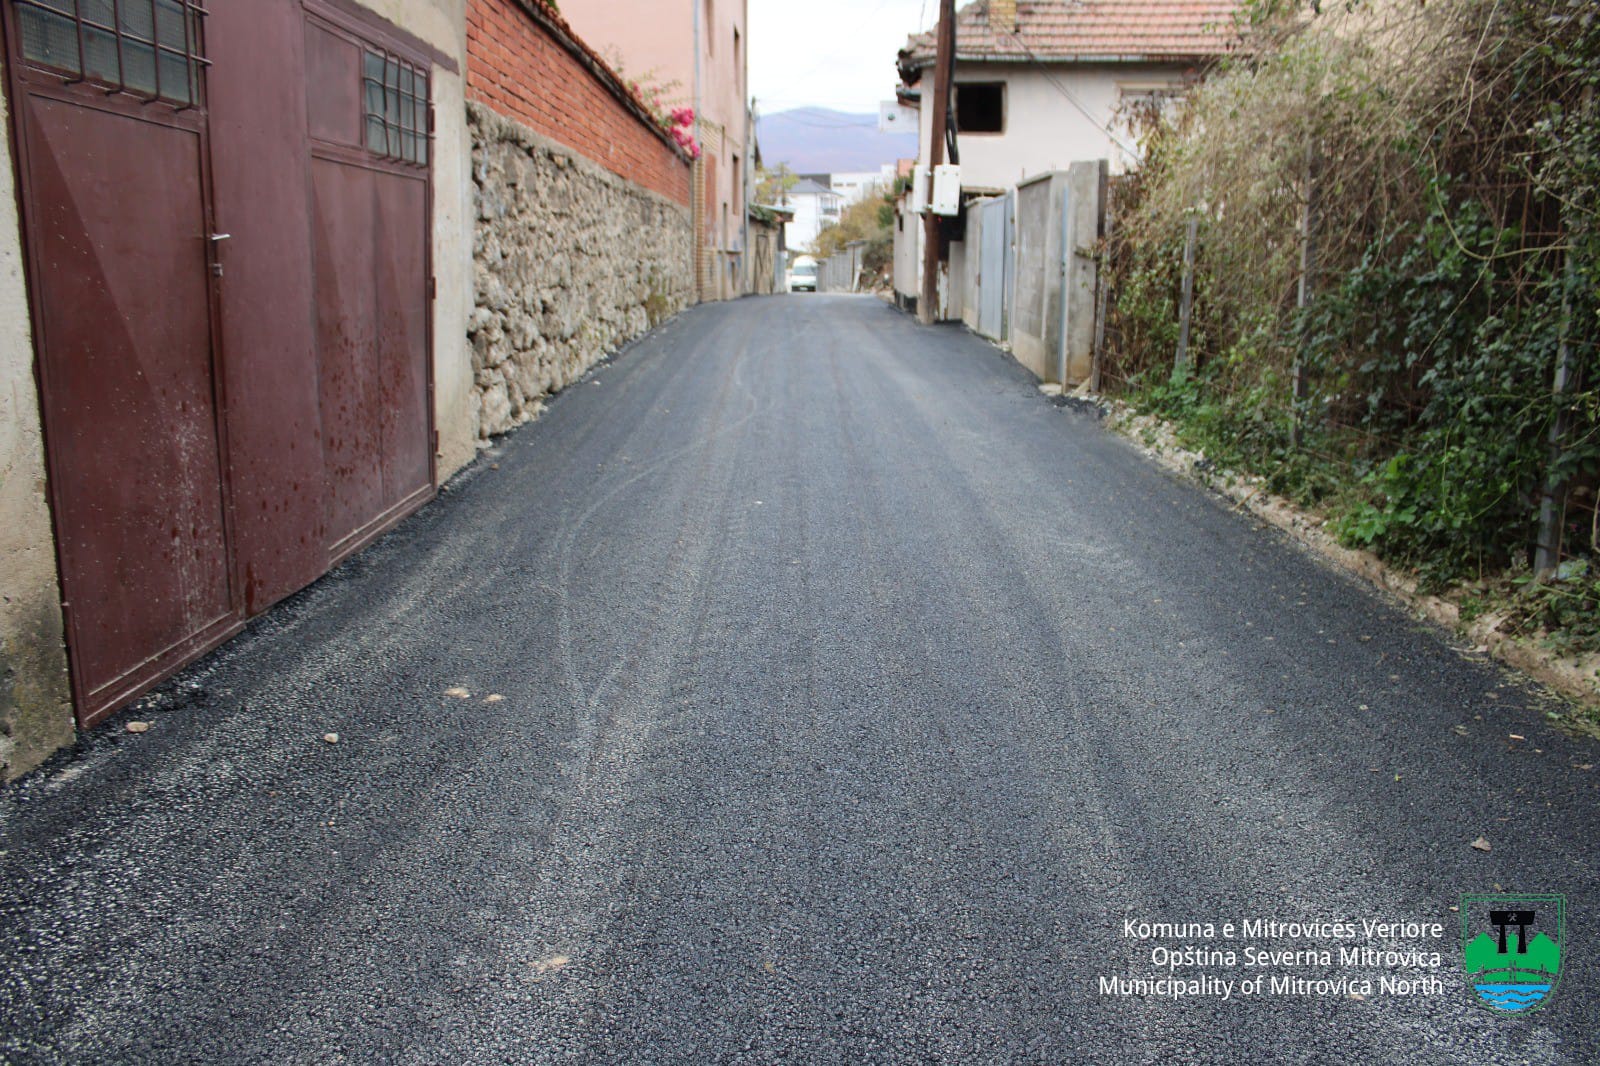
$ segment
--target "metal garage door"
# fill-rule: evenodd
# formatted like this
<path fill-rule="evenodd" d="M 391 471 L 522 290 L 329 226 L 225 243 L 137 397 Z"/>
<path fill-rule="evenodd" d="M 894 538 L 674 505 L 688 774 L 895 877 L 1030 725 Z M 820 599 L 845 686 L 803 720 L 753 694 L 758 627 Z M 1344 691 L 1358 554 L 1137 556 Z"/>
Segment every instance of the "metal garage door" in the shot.
<path fill-rule="evenodd" d="M 249 0 L 206 13 L 200 0 L 1 0 L 49 476 L 76 706 L 82 725 L 95 721 L 234 631 L 246 617 L 306 583 L 432 494 L 433 468 L 429 344 L 427 78 L 419 59 L 402 56 L 393 40 L 364 39 L 348 8 L 315 27 L 299 0 Z M 307 107 L 306 81 L 330 77 L 328 66 L 308 69 L 306 48 L 314 29 L 340 37 L 348 60 L 334 95 L 356 132 L 348 144 L 322 143 Z"/>

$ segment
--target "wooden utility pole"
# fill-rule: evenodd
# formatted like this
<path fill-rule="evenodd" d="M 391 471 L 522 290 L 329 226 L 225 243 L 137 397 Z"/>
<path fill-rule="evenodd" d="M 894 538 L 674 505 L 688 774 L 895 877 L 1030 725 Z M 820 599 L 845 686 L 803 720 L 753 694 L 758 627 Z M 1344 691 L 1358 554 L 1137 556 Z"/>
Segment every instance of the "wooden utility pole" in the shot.
<path fill-rule="evenodd" d="M 936 42 L 934 73 L 931 141 L 927 166 L 929 185 L 924 220 L 924 249 L 921 291 L 918 304 L 918 318 L 924 325 L 936 321 L 938 294 L 938 272 L 941 219 L 931 209 L 933 175 L 937 167 L 943 163 L 949 116 L 950 81 L 953 64 L 955 0 L 941 0 Z"/>

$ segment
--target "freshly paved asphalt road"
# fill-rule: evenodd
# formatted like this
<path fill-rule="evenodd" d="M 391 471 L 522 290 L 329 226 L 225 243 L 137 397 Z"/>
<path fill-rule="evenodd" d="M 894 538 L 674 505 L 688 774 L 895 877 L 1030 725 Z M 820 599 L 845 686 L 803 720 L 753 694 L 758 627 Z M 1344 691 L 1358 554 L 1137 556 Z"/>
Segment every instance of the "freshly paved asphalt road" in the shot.
<path fill-rule="evenodd" d="M 1199 489 L 1170 479 L 1084 412 L 1054 406 L 1008 358 L 954 327 L 926 328 L 866 297 L 778 297 L 694 309 L 557 398 L 545 416 L 484 457 L 422 514 L 0 800 L 0 1059 L 16 1061 L 553 1061 L 1584 1063 L 1600 1062 L 1600 774 L 1598 745 L 1556 734 L 1538 697 Z M 1444 922 L 1440 995 L 1283 995 L 1224 1001 L 1102 994 L 1099 977 L 1154 977 L 1150 942 L 1125 937 L 1124 921 L 1357 920 L 1367 916 Z M 1496 886 L 1569 895 L 1567 972 L 1551 1003 L 1524 1017 L 1475 1009 L 1458 974 L 1458 894 Z M 1220 974 L 1378 977 L 1335 962 Z M 121 731 L 128 716 L 153 722 L 142 736 Z"/>

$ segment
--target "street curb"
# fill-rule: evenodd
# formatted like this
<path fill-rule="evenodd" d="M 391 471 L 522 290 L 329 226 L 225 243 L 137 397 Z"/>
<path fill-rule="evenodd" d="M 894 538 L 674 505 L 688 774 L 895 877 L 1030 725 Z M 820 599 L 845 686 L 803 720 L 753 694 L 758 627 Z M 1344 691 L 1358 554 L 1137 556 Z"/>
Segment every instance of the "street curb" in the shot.
<path fill-rule="evenodd" d="M 1474 649 L 1524 674 L 1553 691 L 1592 709 L 1600 707 L 1600 654 L 1579 657 L 1563 656 L 1540 646 L 1536 638 L 1507 634 L 1498 628 L 1504 616 L 1491 613 L 1463 624 L 1459 604 L 1449 597 L 1422 593 L 1415 578 L 1386 564 L 1373 553 L 1343 546 L 1324 528 L 1326 521 L 1265 490 L 1262 478 L 1214 467 L 1204 455 L 1179 446 L 1171 425 L 1152 415 L 1142 414 L 1126 403 L 1079 391 L 1073 394 L 1095 402 L 1105 411 L 1104 424 L 1134 444 L 1140 451 L 1169 471 L 1210 488 L 1287 534 L 1314 554 L 1342 570 L 1359 577 L 1420 615 L 1474 644 Z"/>

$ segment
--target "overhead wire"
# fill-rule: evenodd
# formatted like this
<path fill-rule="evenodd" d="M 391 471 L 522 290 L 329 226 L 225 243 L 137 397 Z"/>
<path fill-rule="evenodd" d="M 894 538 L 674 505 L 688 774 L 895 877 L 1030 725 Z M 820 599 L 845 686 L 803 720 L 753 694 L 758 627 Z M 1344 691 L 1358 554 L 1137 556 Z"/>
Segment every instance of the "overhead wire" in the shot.
<path fill-rule="evenodd" d="M 1132 157 L 1137 162 L 1142 162 L 1142 153 L 1134 146 L 1130 145 L 1109 127 L 1100 121 L 1049 69 L 1044 62 L 1022 39 L 1019 35 L 1014 35 L 1015 42 L 1022 51 L 1027 54 L 1032 64 L 1051 84 L 1070 103 L 1092 124 Z"/>

